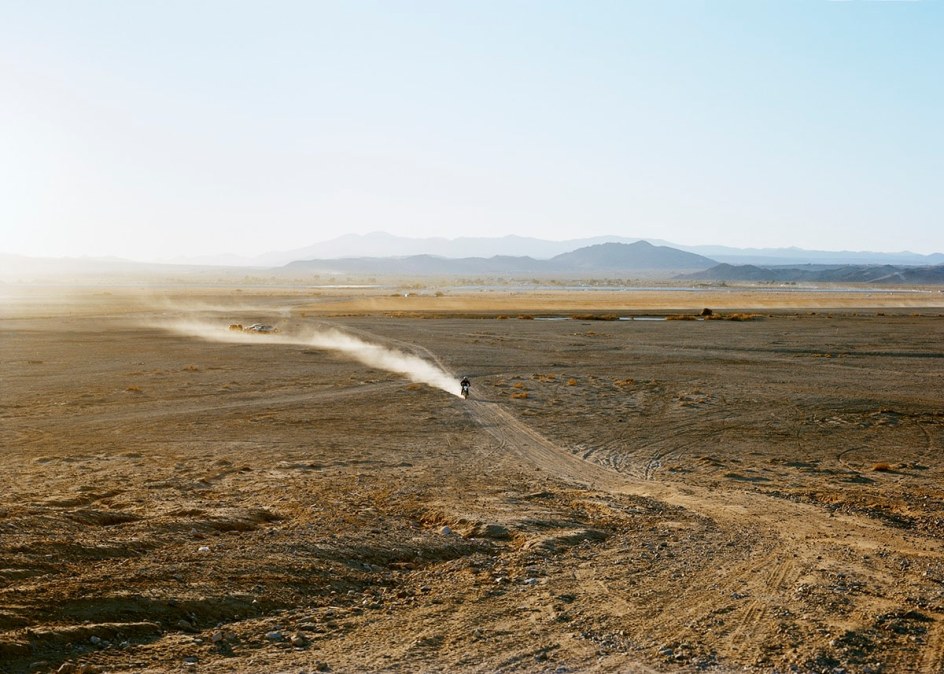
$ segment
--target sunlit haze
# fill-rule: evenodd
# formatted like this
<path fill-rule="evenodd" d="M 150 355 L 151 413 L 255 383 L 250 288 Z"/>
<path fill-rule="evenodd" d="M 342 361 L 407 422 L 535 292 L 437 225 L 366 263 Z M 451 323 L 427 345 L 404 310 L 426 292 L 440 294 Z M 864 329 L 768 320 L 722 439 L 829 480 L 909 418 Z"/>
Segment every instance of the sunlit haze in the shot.
<path fill-rule="evenodd" d="M 944 2 L 719 1 L 323 2 L 5 0 L 0 9 L 0 252 L 39 256 L 118 256 L 147 261 L 232 252 L 245 256 L 306 246 L 344 234 L 384 231 L 403 236 L 528 236 L 558 240 L 598 235 L 651 238 L 686 244 L 850 250 L 944 252 L 944 86 Z"/>

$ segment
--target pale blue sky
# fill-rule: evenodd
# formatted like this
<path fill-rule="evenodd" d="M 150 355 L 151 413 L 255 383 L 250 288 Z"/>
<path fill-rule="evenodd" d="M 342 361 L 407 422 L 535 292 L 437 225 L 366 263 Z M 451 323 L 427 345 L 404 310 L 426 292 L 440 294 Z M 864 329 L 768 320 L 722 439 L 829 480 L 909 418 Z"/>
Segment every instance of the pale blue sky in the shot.
<path fill-rule="evenodd" d="M 247 255 L 304 246 L 345 233 L 387 232 L 416 236 L 534 236 L 556 240 L 606 234 L 667 239 L 678 243 L 929 252 L 944 250 L 944 0 L 907 2 L 800 0 L 687 1 L 406 1 L 0 0 L 0 251 L 33 255 L 117 255 L 141 260 L 226 252 Z"/>

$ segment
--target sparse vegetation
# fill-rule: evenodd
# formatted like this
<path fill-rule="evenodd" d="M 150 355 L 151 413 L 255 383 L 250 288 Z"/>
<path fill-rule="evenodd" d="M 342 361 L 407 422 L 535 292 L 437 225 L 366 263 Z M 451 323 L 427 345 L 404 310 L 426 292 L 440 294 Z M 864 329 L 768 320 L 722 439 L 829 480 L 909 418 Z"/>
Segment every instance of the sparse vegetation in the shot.
<path fill-rule="evenodd" d="M 750 321 L 759 319 L 764 317 L 760 314 L 752 313 L 738 313 L 726 314 L 714 313 L 710 316 L 706 316 L 706 320 L 716 320 L 739 321 Z"/>
<path fill-rule="evenodd" d="M 608 313 L 606 314 L 577 314 L 570 317 L 574 320 L 589 321 L 615 321 L 619 320 L 619 315 Z"/>

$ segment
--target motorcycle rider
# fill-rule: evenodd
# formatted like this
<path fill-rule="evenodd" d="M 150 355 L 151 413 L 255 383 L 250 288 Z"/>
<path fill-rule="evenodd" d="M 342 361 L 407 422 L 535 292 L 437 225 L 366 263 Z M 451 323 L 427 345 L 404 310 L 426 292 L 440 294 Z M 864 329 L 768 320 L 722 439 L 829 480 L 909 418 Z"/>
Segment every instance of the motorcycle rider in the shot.
<path fill-rule="evenodd" d="M 464 395 L 468 394 L 470 387 L 470 381 L 468 377 L 464 376 L 460 382 L 460 387 L 461 391 Z"/>

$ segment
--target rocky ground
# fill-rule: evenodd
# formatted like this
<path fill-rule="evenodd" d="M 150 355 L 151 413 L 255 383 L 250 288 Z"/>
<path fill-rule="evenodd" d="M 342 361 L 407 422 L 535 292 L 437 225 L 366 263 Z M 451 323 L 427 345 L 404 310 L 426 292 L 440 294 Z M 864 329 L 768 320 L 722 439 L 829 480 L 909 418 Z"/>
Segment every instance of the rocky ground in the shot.
<path fill-rule="evenodd" d="M 349 297 L 276 296 L 236 300 L 230 290 L 183 305 L 95 294 L 58 303 L 7 302 L 0 323 L 0 672 L 316 672 L 404 671 L 537 672 L 944 672 L 944 320 L 941 309 L 852 309 L 799 308 L 722 313 L 721 320 L 608 320 L 585 298 L 586 310 L 541 321 L 491 312 L 480 299 L 473 314 L 390 312 L 379 297 L 355 309 Z M 267 341 L 234 344 L 193 339 L 161 328 L 162 320 L 196 316 L 225 332 L 230 321 L 273 323 L 283 336 L 324 324 L 421 357 L 474 380 L 469 401 L 323 349 Z"/>

